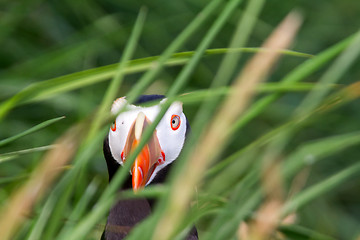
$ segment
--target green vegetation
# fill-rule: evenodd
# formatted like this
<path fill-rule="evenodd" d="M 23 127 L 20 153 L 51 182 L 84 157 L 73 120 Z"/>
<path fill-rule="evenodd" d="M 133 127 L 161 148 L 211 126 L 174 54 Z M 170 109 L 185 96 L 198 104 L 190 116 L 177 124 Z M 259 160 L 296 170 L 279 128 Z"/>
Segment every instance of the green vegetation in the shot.
<path fill-rule="evenodd" d="M 7 2 L 0 23 L 1 60 L 0 65 L 0 239 L 99 239 L 104 228 L 109 207 L 119 198 L 149 196 L 158 198 L 158 206 L 150 217 L 133 230 L 128 239 L 181 239 L 195 222 L 201 239 L 357 239 L 360 235 L 360 211 L 359 207 L 360 143 L 358 99 L 360 95 L 359 71 L 360 37 L 358 13 L 360 6 L 356 1 L 298 1 L 294 2 L 253 0 L 150 1 L 143 5 L 133 1 L 77 1 L 47 2 L 31 0 L 25 3 Z M 131 191 L 116 195 L 127 174 L 131 164 L 171 102 L 181 100 L 192 128 L 192 133 L 165 185 L 148 187 L 136 195 Z M 113 99 L 126 95 L 130 103 L 142 94 L 164 94 L 169 98 L 157 119 L 145 132 L 139 147 L 109 184 L 105 161 L 102 155 L 102 143 L 111 122 L 109 111 Z"/>

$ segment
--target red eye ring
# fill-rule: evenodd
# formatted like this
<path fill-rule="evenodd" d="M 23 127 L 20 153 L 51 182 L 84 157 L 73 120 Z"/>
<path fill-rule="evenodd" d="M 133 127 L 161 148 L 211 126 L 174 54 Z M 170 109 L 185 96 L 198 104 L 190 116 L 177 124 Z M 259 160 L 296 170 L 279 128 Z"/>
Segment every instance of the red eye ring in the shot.
<path fill-rule="evenodd" d="M 175 131 L 176 130 L 180 127 L 181 121 L 179 116 L 177 115 L 173 115 L 171 116 L 170 125 L 172 129 L 173 130 Z"/>
<path fill-rule="evenodd" d="M 116 121 L 114 121 L 110 127 L 112 131 L 116 131 Z"/>

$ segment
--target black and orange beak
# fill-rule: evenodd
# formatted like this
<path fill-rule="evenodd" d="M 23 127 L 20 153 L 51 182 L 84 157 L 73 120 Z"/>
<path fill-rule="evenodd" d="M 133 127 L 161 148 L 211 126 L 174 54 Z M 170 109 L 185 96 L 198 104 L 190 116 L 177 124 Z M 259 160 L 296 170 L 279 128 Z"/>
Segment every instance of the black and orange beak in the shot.
<path fill-rule="evenodd" d="M 134 192 L 144 187 L 150 178 L 155 169 L 158 164 L 158 160 L 161 155 L 161 148 L 157 136 L 156 129 L 148 142 L 143 148 L 140 153 L 135 160 L 133 165 L 131 169 L 132 175 L 132 185 Z M 151 124 L 151 123 L 147 118 L 144 113 L 140 112 L 131 127 L 128 134 L 123 153 L 125 158 L 130 155 L 131 152 L 134 151 L 140 142 L 143 133 L 147 126 Z"/>

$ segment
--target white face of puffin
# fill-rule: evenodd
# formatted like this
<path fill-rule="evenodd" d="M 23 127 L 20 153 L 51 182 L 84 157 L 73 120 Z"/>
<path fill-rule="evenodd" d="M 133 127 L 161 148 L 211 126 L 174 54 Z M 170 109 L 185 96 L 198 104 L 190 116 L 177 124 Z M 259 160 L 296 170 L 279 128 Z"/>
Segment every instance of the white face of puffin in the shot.
<path fill-rule="evenodd" d="M 151 182 L 159 171 L 178 157 L 184 145 L 186 129 L 186 118 L 183 111 L 181 102 L 174 102 L 167 111 L 156 128 L 156 130 L 149 142 L 142 150 L 135 161 L 131 169 L 133 188 L 135 190 L 143 187 Z M 114 101 L 111 111 L 115 115 L 125 104 L 127 111 L 122 113 L 117 116 L 109 131 L 109 145 L 112 156 L 118 163 L 122 165 L 130 153 L 137 145 L 140 142 L 142 133 L 146 127 L 154 121 L 160 110 L 160 105 L 156 105 L 149 107 L 141 107 L 133 105 L 127 105 L 126 98 L 120 98 Z M 164 99 L 159 103 L 161 104 L 167 99 Z"/>

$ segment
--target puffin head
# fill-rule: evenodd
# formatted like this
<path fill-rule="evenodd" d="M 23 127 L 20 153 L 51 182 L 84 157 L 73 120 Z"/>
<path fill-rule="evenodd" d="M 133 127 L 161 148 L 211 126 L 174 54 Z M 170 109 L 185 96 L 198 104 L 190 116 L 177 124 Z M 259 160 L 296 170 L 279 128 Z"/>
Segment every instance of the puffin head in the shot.
<path fill-rule="evenodd" d="M 157 126 L 154 132 L 135 160 L 131 168 L 130 172 L 132 180 L 132 187 L 135 191 L 140 189 L 151 183 L 163 169 L 177 159 L 184 145 L 188 126 L 187 120 L 183 110 L 181 102 L 173 102 Z M 146 100 L 162 99 L 159 104 L 148 107 L 145 107 L 128 104 L 125 97 L 119 98 L 114 101 L 111 110 L 112 114 L 117 114 L 121 108 L 125 107 L 126 111 L 117 115 L 115 120 L 111 126 L 107 137 L 104 143 L 104 152 L 108 165 L 109 175 L 110 179 L 115 172 L 119 165 L 123 165 L 127 158 L 140 142 L 143 136 L 145 129 L 153 122 L 160 111 L 161 105 L 167 100 L 162 95 L 152 95 L 150 96 L 142 96 L 138 103 L 146 102 Z"/>

